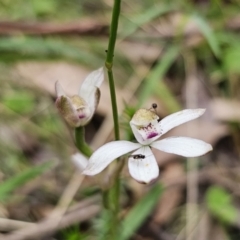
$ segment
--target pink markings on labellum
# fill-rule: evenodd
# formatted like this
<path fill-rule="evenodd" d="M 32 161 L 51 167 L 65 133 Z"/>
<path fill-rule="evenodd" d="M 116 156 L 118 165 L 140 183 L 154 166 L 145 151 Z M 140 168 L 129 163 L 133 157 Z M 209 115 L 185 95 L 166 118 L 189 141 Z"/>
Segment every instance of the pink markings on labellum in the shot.
<path fill-rule="evenodd" d="M 85 118 L 85 115 L 83 114 L 81 115 L 79 115 L 79 119 L 81 119 Z"/>
<path fill-rule="evenodd" d="M 160 134 L 158 134 L 158 133 L 152 124 L 151 122 L 149 125 L 145 127 L 141 127 L 140 130 L 144 130 L 147 135 L 147 139 L 150 139 Z"/>
<path fill-rule="evenodd" d="M 154 132 L 152 132 L 148 135 L 147 139 L 150 139 L 158 135 L 158 133 Z"/>

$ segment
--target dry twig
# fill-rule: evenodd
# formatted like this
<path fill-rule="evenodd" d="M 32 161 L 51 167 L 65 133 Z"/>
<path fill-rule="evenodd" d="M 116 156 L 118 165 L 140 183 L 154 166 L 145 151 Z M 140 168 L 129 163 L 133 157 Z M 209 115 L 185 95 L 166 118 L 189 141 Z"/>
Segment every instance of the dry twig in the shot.
<path fill-rule="evenodd" d="M 16 35 L 22 33 L 20 34 L 37 35 L 42 35 L 67 34 L 90 35 L 106 35 L 107 33 L 107 29 L 108 29 L 107 25 L 87 20 L 81 20 L 83 21 L 62 24 L 64 23 L 59 24 L 53 23 L 43 23 L 35 22 L 37 23 L 19 22 L 10 22 L 4 21 L 0 22 L 0 35 Z"/>
<path fill-rule="evenodd" d="M 51 217 L 50 218 L 38 223 L 33 226 L 24 228 L 19 230 L 0 238 L 0 239 L 5 240 L 20 240 L 35 239 L 37 238 L 46 236 L 60 229 L 66 228 L 67 227 L 73 224 L 88 220 L 95 216 L 95 215 L 99 213 L 101 207 L 97 205 L 91 205 L 91 206 L 80 208 L 79 210 L 75 211 L 71 211 L 62 217 L 61 221 L 59 222 L 58 223 L 59 218 L 55 218 Z M 57 224 L 56 225 L 56 221 L 57 219 Z"/>

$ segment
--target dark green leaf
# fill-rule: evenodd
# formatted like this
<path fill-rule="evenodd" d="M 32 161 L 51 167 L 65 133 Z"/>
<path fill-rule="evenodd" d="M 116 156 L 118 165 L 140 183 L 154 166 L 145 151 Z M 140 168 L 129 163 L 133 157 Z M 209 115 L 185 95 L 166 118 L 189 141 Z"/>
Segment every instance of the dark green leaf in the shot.
<path fill-rule="evenodd" d="M 202 17 L 198 15 L 193 15 L 191 18 L 198 26 L 200 30 L 206 39 L 208 43 L 216 57 L 220 57 L 221 51 L 218 40 L 217 39 L 214 32 L 211 28 L 208 22 Z"/>
<path fill-rule="evenodd" d="M 146 218 L 150 215 L 153 208 L 159 200 L 160 197 L 163 190 L 161 185 L 156 185 L 149 191 L 147 195 L 140 200 L 131 210 L 126 217 L 123 222 L 122 229 L 122 234 L 120 238 L 120 240 L 126 240 L 130 238 L 133 234 L 142 224 Z"/>

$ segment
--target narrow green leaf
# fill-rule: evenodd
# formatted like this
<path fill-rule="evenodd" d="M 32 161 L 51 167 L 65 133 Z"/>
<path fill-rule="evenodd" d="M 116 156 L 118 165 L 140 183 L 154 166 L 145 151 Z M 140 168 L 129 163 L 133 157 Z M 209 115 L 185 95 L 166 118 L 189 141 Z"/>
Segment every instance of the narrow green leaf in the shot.
<path fill-rule="evenodd" d="M 127 20 L 127 23 L 123 24 L 124 26 L 125 27 L 121 30 L 123 31 L 119 33 L 120 38 L 125 38 L 130 35 L 134 33 L 139 27 L 151 21 L 157 17 L 159 17 L 173 10 L 168 6 L 164 6 L 162 7 L 158 6 L 154 6 L 151 8 L 147 9 L 143 12 L 135 16 L 131 16 L 131 18 L 129 19 L 124 19 Z"/>
<path fill-rule="evenodd" d="M 41 165 L 28 169 L 25 171 L 16 176 L 13 177 L 0 184 L 0 201 L 6 200 L 9 196 L 10 197 L 11 192 L 17 188 L 23 185 L 32 179 L 40 175 L 46 171 L 50 169 L 50 168 L 53 164 L 53 162 L 48 162 Z"/>
<path fill-rule="evenodd" d="M 208 22 L 202 17 L 198 15 L 193 15 L 190 20 L 193 20 L 198 26 L 200 30 L 206 39 L 208 43 L 216 57 L 220 57 L 221 51 L 218 40 L 217 39 L 214 32 L 211 28 Z"/>
<path fill-rule="evenodd" d="M 216 186 L 213 186 L 208 189 L 206 196 L 206 200 L 207 206 L 210 212 L 221 221 L 222 221 L 228 224 L 232 224 L 236 223 L 238 216 L 238 212 L 236 208 L 234 206 L 232 202 L 232 196 L 224 189 L 220 187 Z"/>
<path fill-rule="evenodd" d="M 0 50 L 1 54 L 0 61 L 6 61 L 13 62 L 18 60 L 33 59 L 58 59 L 62 58 L 71 60 L 85 64 L 89 66 L 89 64 L 95 64 L 102 65 L 102 59 L 100 59 L 96 56 L 90 53 L 85 50 L 71 45 L 59 39 L 53 38 L 43 39 L 35 37 L 19 37 L 9 38 L 5 37 L 0 39 Z"/>
<path fill-rule="evenodd" d="M 131 210 L 126 217 L 123 222 L 122 229 L 122 233 L 120 239 L 121 240 L 126 240 L 130 238 L 133 234 L 142 224 L 146 218 L 147 218 L 158 201 L 161 194 L 163 190 L 161 185 L 156 185 L 150 190 L 148 194 L 139 201 Z"/>
<path fill-rule="evenodd" d="M 155 94 L 161 99 L 162 99 L 169 111 L 172 112 L 178 111 L 181 108 L 178 102 L 173 95 L 166 85 L 162 80 L 167 71 L 173 63 L 179 54 L 180 50 L 179 47 L 174 46 L 169 48 L 156 65 L 151 71 L 147 77 L 144 82 L 144 88 L 143 86 L 141 93 L 140 91 L 139 98 L 138 107 L 142 106 L 145 101 L 154 93 Z"/>

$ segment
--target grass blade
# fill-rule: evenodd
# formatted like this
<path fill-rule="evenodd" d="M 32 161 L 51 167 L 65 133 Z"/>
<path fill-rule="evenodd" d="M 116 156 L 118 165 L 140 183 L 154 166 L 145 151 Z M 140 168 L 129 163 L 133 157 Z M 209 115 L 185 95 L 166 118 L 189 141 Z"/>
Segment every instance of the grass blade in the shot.
<path fill-rule="evenodd" d="M 209 25 L 205 20 L 205 19 L 198 15 L 193 15 L 191 18 L 198 26 L 200 30 L 206 39 L 208 43 L 216 57 L 220 57 L 221 52 L 220 49 L 219 43 L 215 35 L 215 34 Z"/>
<path fill-rule="evenodd" d="M 89 66 L 89 63 L 93 63 L 97 65 L 102 65 L 102 60 L 96 56 L 90 53 L 85 50 L 71 45 L 59 39 L 50 38 L 46 39 L 43 39 L 35 37 L 21 37 L 9 38 L 5 37 L 0 39 L 0 50 L 1 54 L 0 61 L 13 62 L 20 60 L 27 60 L 31 59 L 42 60 L 65 59 L 70 60 L 82 63 Z"/>
<path fill-rule="evenodd" d="M 1 182 L 0 189 L 0 201 L 6 200 L 9 196 L 10 197 L 11 192 L 15 190 L 17 188 L 23 185 L 32 179 L 40 175 L 46 171 L 50 169 L 53 164 L 53 162 L 48 162 L 41 165 L 28 169 L 20 174 L 9 179 L 2 183 Z"/>
<path fill-rule="evenodd" d="M 124 220 L 123 223 L 122 234 L 120 238 L 120 240 L 126 240 L 130 238 L 137 229 L 141 226 L 144 221 L 149 215 L 151 211 L 158 201 L 160 196 L 161 196 L 162 190 L 163 192 L 162 186 L 157 184 L 157 185 L 152 188 L 147 195 L 140 200 L 132 209 L 128 214 Z"/>
<path fill-rule="evenodd" d="M 143 86 L 141 93 L 140 91 L 139 98 L 138 107 L 142 106 L 145 101 L 154 93 L 161 99 L 162 99 L 166 106 L 169 110 L 169 112 L 173 112 L 177 111 L 181 108 L 178 102 L 170 91 L 166 85 L 162 80 L 167 71 L 175 60 L 179 54 L 179 48 L 175 46 L 169 48 L 156 65 L 151 71 L 147 77 L 144 82 L 144 88 Z"/>
<path fill-rule="evenodd" d="M 134 33 L 138 28 L 147 23 L 151 21 L 157 17 L 159 17 L 173 10 L 171 8 L 167 6 L 159 7 L 153 6 L 152 8 L 146 9 L 147 10 L 143 12 L 134 16 L 129 19 L 125 19 L 125 21 L 127 20 L 127 23 L 123 24 L 124 26 L 123 30 L 120 33 L 120 38 L 125 38 L 130 35 Z"/>

